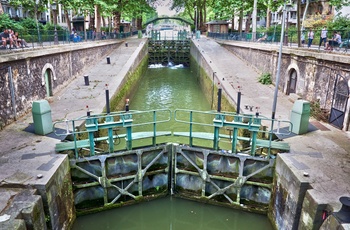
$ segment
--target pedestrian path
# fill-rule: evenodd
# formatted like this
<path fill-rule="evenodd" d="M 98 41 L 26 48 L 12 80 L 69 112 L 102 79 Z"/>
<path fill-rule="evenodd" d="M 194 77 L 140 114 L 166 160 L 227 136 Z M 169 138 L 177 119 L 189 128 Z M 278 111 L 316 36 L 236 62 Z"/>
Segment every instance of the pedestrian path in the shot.
<path fill-rule="evenodd" d="M 202 38 L 193 40 L 195 44 L 200 50 L 202 54 L 207 60 L 214 70 L 217 84 L 219 83 L 235 102 L 237 101 L 237 95 L 239 91 L 242 93 L 241 108 L 241 113 L 253 113 L 258 112 L 263 116 L 271 118 L 272 114 L 273 101 L 275 88 L 273 85 L 265 85 L 258 83 L 258 79 L 261 73 L 258 73 L 252 66 L 231 53 L 231 52 L 224 48 L 213 39 L 206 38 Z M 276 111 L 276 119 L 285 120 L 289 120 L 291 110 L 293 106 L 294 98 L 289 97 L 279 92 L 278 99 L 278 103 Z M 251 112 L 250 107 L 254 107 Z"/>

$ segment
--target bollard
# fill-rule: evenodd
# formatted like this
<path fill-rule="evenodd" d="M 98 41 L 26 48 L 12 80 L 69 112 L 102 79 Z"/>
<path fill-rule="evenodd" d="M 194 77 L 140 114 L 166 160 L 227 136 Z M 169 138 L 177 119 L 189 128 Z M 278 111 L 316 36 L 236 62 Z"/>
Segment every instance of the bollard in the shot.
<path fill-rule="evenodd" d="M 128 43 L 126 41 L 125 43 L 125 47 L 128 47 Z"/>
<path fill-rule="evenodd" d="M 107 64 L 110 64 L 110 58 L 111 57 L 107 56 Z"/>
<path fill-rule="evenodd" d="M 88 86 L 89 84 L 89 76 L 88 75 L 84 75 L 84 77 L 85 85 Z"/>
<path fill-rule="evenodd" d="M 342 196 L 344 197 L 340 197 L 339 201 L 342 203 L 342 206 L 341 209 L 337 212 L 333 214 L 343 223 L 350 223 L 350 197 L 348 197 Z"/>

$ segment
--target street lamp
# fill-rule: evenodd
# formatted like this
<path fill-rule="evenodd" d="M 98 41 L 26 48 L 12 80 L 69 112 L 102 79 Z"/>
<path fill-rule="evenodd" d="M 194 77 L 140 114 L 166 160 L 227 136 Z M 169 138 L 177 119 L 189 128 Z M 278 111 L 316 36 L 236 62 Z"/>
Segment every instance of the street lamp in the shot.
<path fill-rule="evenodd" d="M 282 51 L 284 35 L 285 18 L 287 9 L 288 6 L 288 10 L 293 6 L 289 3 L 284 2 L 282 17 L 281 29 L 280 42 L 279 49 L 279 53 L 277 67 L 276 79 L 275 86 L 274 96 L 273 101 L 272 116 L 272 120 L 276 119 L 275 118 L 276 109 L 278 93 L 279 83 L 280 77 L 281 61 L 282 55 Z M 272 126 L 271 128 L 273 128 L 273 123 Z"/>
<path fill-rule="evenodd" d="M 195 6 L 195 34 L 197 30 L 197 16 L 198 18 L 197 11 L 197 6 Z"/>
<path fill-rule="evenodd" d="M 273 100 L 272 115 L 272 123 L 275 118 L 276 109 L 278 92 L 280 75 L 281 61 L 282 55 L 283 39 L 284 29 L 285 19 L 286 7 L 286 3 L 285 1 L 283 8 L 282 16 L 281 31 L 280 42 L 279 49 L 279 53 L 277 67 L 276 79 L 275 86 L 274 96 Z M 272 129 L 273 127 L 273 123 L 271 128 Z"/>
<path fill-rule="evenodd" d="M 57 3 L 55 2 L 53 2 L 51 6 L 51 8 L 54 14 L 54 44 L 57 45 L 59 44 L 58 40 L 57 31 Z"/>

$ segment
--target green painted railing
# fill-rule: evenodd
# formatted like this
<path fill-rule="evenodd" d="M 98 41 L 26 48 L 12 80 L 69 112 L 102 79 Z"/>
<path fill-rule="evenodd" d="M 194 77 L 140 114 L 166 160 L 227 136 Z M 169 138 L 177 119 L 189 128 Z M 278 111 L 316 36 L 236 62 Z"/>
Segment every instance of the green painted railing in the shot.
<path fill-rule="evenodd" d="M 192 147 L 194 139 L 211 140 L 213 143 L 213 150 L 219 150 L 221 142 L 225 141 L 231 143 L 231 149 L 226 151 L 233 154 L 240 153 L 248 153 L 252 156 L 256 155 L 257 150 L 264 149 L 268 149 L 267 157 L 271 158 L 271 149 L 276 149 L 288 151 L 289 147 L 288 143 L 279 141 L 274 141 L 273 134 L 280 134 L 289 135 L 292 128 L 292 123 L 288 121 L 273 120 L 257 114 L 239 114 L 227 112 L 201 111 L 178 109 L 174 110 L 174 120 L 179 123 L 188 124 L 187 128 L 182 125 L 181 128 L 187 129 L 183 132 L 165 131 L 158 131 L 157 128 L 160 123 L 170 122 L 173 113 L 167 109 L 159 109 L 161 110 L 139 111 L 126 111 L 103 114 L 92 115 L 88 112 L 86 116 L 71 120 L 67 120 L 59 121 L 54 123 L 54 129 L 57 136 L 70 136 L 71 141 L 58 143 L 55 151 L 74 150 L 76 158 L 79 158 L 79 149 L 85 149 L 89 152 L 88 156 L 93 156 L 97 153 L 115 152 L 115 145 L 120 143 L 120 138 L 125 138 L 125 150 L 130 150 L 134 147 L 132 141 L 141 139 L 152 138 L 152 147 L 157 145 L 157 137 L 162 136 L 177 136 L 188 137 L 188 143 L 179 143 L 182 144 L 187 144 Z M 95 145 L 99 142 L 106 142 L 108 145 L 108 150 L 103 152 L 97 151 Z M 247 152 L 237 148 L 240 140 L 250 147 Z M 85 123 L 85 129 L 81 130 L 74 128 L 79 123 Z M 66 127 L 64 133 L 59 133 L 57 126 L 62 127 L 62 123 Z M 137 132 L 133 131 L 133 127 L 142 127 L 142 132 Z M 270 130 L 263 129 L 266 123 L 271 123 Z M 245 135 L 240 135 L 240 133 L 245 133 Z M 117 131 L 122 134 L 117 134 Z M 115 142 L 119 139 L 118 143 Z"/>

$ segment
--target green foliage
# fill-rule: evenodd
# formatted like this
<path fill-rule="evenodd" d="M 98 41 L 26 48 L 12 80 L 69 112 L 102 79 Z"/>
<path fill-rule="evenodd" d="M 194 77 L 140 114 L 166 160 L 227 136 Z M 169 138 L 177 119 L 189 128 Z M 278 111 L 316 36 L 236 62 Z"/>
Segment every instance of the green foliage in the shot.
<path fill-rule="evenodd" d="M 15 21 L 11 20 L 8 14 L 0 14 L 0 26 L 1 32 L 5 29 L 12 28 L 10 29 L 15 28 Z"/>
<path fill-rule="evenodd" d="M 336 30 L 339 31 L 350 31 L 350 19 L 349 15 L 345 16 L 341 15 L 339 15 L 335 17 L 333 21 L 329 21 L 327 24 L 328 31 Z"/>
<path fill-rule="evenodd" d="M 31 18 L 26 18 L 24 19 L 20 22 L 24 29 L 29 31 L 30 30 L 37 30 L 37 23 L 35 19 Z M 39 25 L 39 29 L 44 29 L 43 25 L 40 22 Z"/>
<path fill-rule="evenodd" d="M 271 74 L 269 73 L 264 73 L 258 78 L 258 82 L 262 83 L 264 85 L 268 85 L 272 84 Z"/>
<path fill-rule="evenodd" d="M 317 120 L 322 121 L 328 122 L 329 118 L 329 114 L 327 110 L 326 109 L 322 109 L 320 105 L 320 101 L 318 100 L 314 100 L 316 101 L 310 101 L 310 115 Z"/>

